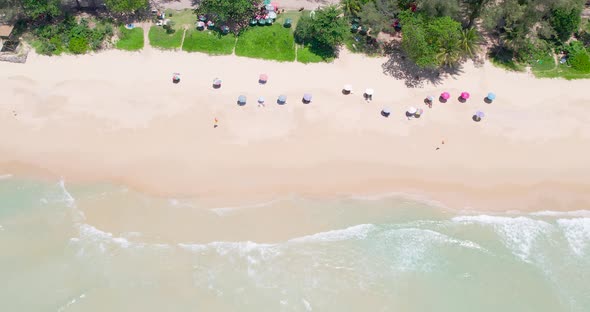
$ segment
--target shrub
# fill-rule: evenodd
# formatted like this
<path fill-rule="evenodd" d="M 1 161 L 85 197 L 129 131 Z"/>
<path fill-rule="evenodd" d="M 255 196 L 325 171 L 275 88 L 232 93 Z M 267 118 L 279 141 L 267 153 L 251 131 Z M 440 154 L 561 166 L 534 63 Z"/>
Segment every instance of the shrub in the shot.
<path fill-rule="evenodd" d="M 39 43 L 39 45 L 36 50 L 37 52 L 38 53 L 44 55 L 53 55 L 53 54 L 57 49 L 55 45 L 49 41 L 41 40 Z"/>
<path fill-rule="evenodd" d="M 75 37 L 70 39 L 68 47 L 69 51 L 75 54 L 82 54 L 87 52 L 88 48 L 88 42 L 86 38 L 82 37 Z"/>
<path fill-rule="evenodd" d="M 577 31 L 581 21 L 581 10 L 577 8 L 572 9 L 568 10 L 564 8 L 558 8 L 552 11 L 553 14 L 550 20 L 551 25 L 557 34 L 558 39 L 563 42 L 568 40 L 575 31 Z"/>
<path fill-rule="evenodd" d="M 572 68 L 582 73 L 590 73 L 590 54 L 585 50 L 581 50 L 583 51 L 579 51 L 570 57 L 568 61 Z"/>

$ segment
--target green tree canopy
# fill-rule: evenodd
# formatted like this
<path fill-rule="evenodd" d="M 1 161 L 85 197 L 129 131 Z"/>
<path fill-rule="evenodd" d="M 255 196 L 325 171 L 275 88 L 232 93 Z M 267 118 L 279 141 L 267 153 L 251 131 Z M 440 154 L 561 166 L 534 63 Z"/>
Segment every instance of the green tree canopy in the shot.
<path fill-rule="evenodd" d="M 397 0 L 376 0 L 368 2 L 364 5 L 358 15 L 360 18 L 363 25 L 369 26 L 373 33 L 378 33 L 382 31 L 391 32 L 393 29 L 392 25 L 395 17 L 399 11 L 399 5 Z"/>
<path fill-rule="evenodd" d="M 28 17 L 34 19 L 50 19 L 61 15 L 60 6 L 60 0 L 20 0 L 23 13 Z"/>
<path fill-rule="evenodd" d="M 142 9 L 147 9 L 149 5 L 148 0 L 104 0 L 105 4 L 109 10 L 115 13 L 132 13 Z"/>
<path fill-rule="evenodd" d="M 316 54 L 328 57 L 336 55 L 338 51 L 339 46 L 343 43 L 345 36 L 348 31 L 348 23 L 342 18 L 340 9 L 335 6 L 328 6 L 317 10 L 308 16 L 303 16 L 298 23 L 295 32 L 295 39 L 300 43 L 309 44 L 311 48 Z"/>
<path fill-rule="evenodd" d="M 261 0 L 202 0 L 199 6 L 196 10 L 196 13 L 206 15 L 216 23 L 219 25 L 227 25 L 234 33 L 238 33 L 243 29 L 248 26 L 249 21 L 253 18 L 255 14 L 258 10 L 261 4 Z"/>
<path fill-rule="evenodd" d="M 402 48 L 407 55 L 411 59 L 420 67 L 428 67 L 432 68 L 444 66 L 453 66 L 457 64 L 463 55 L 467 55 L 469 52 L 463 49 L 462 41 L 464 37 L 460 23 L 447 16 L 435 18 L 427 18 L 422 14 L 405 11 L 400 14 L 401 22 L 403 26 L 402 35 Z"/>
<path fill-rule="evenodd" d="M 577 31 L 581 22 L 581 8 L 576 7 L 569 9 L 560 7 L 552 10 L 552 17 L 550 20 L 551 25 L 557 34 L 557 38 L 563 42 L 567 41 L 572 35 L 576 31 Z"/>

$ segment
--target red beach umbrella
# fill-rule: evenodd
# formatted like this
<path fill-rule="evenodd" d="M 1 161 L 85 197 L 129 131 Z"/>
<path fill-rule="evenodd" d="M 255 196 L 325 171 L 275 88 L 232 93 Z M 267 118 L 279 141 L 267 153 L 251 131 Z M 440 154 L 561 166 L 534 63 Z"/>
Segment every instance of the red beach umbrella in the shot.
<path fill-rule="evenodd" d="M 440 97 L 445 100 L 448 100 L 450 97 L 450 93 L 448 92 L 445 92 L 441 93 Z"/>

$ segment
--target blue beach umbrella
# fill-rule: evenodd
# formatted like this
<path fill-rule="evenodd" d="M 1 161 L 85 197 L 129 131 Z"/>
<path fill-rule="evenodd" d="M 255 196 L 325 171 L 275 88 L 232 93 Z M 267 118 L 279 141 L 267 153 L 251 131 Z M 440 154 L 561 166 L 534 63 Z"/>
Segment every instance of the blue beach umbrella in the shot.
<path fill-rule="evenodd" d="M 489 92 L 486 98 L 491 101 L 495 100 L 496 96 L 494 93 L 490 92 L 490 94 Z"/>
<path fill-rule="evenodd" d="M 238 98 L 238 104 L 243 105 L 247 104 L 246 103 L 246 96 L 242 95 L 241 94 Z"/>
<path fill-rule="evenodd" d="M 312 95 L 309 93 L 305 93 L 303 96 L 303 101 L 307 103 L 311 102 L 312 98 Z"/>
<path fill-rule="evenodd" d="M 281 104 L 285 104 L 287 99 L 288 98 L 284 95 L 280 95 L 277 100 L 277 103 Z"/>

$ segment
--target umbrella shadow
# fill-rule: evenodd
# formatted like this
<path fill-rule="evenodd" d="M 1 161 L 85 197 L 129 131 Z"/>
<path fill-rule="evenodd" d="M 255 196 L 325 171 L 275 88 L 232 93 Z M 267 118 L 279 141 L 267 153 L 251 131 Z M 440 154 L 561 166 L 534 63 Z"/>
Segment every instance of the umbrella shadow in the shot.
<path fill-rule="evenodd" d="M 308 104 L 312 102 L 305 99 L 302 99 L 302 103 L 304 104 Z"/>
<path fill-rule="evenodd" d="M 459 96 L 457 100 L 461 103 L 466 103 L 467 100 L 464 98 L 460 96 Z"/>
<path fill-rule="evenodd" d="M 441 96 L 439 98 L 439 102 L 442 103 L 447 103 L 448 100 L 444 98 Z"/>
<path fill-rule="evenodd" d="M 342 94 L 347 95 L 351 94 L 351 91 L 350 91 L 343 89 L 342 90 Z"/>
<path fill-rule="evenodd" d="M 240 106 L 245 106 L 246 104 L 246 102 L 243 102 L 237 101 L 237 105 Z"/>
<path fill-rule="evenodd" d="M 389 112 L 383 111 L 382 109 L 381 114 L 382 116 L 387 118 L 388 117 L 389 117 L 391 113 Z"/>
<path fill-rule="evenodd" d="M 445 67 L 440 69 L 426 68 L 420 67 L 407 57 L 398 43 L 392 42 L 384 47 L 385 54 L 388 58 L 386 62 L 382 64 L 382 69 L 384 74 L 388 75 L 400 80 L 403 80 L 406 86 L 412 88 L 423 87 L 427 83 L 434 85 L 440 85 L 443 81 L 445 76 L 452 75 L 458 75 L 463 73 L 462 66 L 454 67 Z"/>
<path fill-rule="evenodd" d="M 480 116 L 474 115 L 472 116 L 472 120 L 476 122 L 480 122 L 481 120 L 481 118 L 479 117 Z"/>
<path fill-rule="evenodd" d="M 484 97 L 483 101 L 488 104 L 490 104 L 494 101 L 490 100 L 487 96 L 485 97 Z"/>
<path fill-rule="evenodd" d="M 432 103 L 433 105 L 432 101 L 431 101 L 427 98 L 424 99 L 424 104 L 428 106 L 430 108 L 432 108 Z"/>
<path fill-rule="evenodd" d="M 267 82 L 268 81 L 262 80 L 259 79 L 258 83 L 261 85 L 265 85 Z"/>
<path fill-rule="evenodd" d="M 213 89 L 219 89 L 221 86 L 221 84 L 214 84 L 212 85 Z"/>

